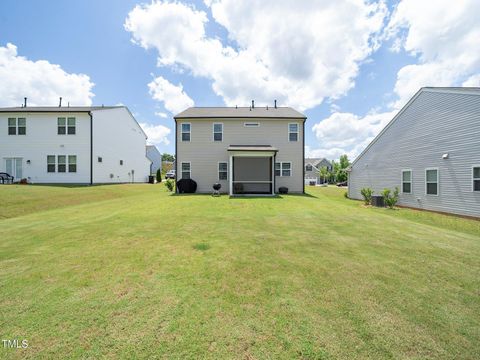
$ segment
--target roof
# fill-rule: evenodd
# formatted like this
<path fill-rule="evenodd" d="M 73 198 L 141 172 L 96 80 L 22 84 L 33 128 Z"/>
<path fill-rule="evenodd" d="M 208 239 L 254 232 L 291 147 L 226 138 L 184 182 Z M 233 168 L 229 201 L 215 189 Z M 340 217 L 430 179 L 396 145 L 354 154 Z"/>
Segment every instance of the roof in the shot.
<path fill-rule="evenodd" d="M 6 107 L 0 108 L 0 112 L 85 112 L 110 109 L 126 107 L 124 106 L 64 106 L 60 107 L 56 106 L 29 106 L 25 107 Z"/>
<path fill-rule="evenodd" d="M 421 93 L 426 92 L 450 93 L 455 94 L 480 95 L 480 87 L 421 87 L 412 97 L 400 110 L 393 118 L 380 132 L 355 159 L 350 166 L 351 169 L 356 163 L 385 132 L 400 116 L 416 99 Z"/>
<path fill-rule="evenodd" d="M 306 164 L 310 164 L 316 167 L 320 162 L 325 161 L 329 163 L 331 166 L 331 162 L 328 159 L 324 158 L 306 158 L 305 161 Z"/>
<path fill-rule="evenodd" d="M 252 108 L 248 107 L 191 107 L 173 117 L 176 119 L 188 119 L 221 118 L 257 118 L 290 119 L 306 119 L 305 115 L 289 107 L 256 107 Z"/>
<path fill-rule="evenodd" d="M 227 150 L 228 151 L 273 151 L 277 153 L 278 149 L 273 147 L 270 145 L 230 145 Z"/>

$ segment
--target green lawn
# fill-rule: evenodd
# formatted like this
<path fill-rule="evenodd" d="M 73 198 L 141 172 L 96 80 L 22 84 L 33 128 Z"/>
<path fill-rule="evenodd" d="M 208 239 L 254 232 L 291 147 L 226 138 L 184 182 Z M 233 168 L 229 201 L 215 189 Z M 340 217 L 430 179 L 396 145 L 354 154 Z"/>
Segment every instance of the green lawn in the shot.
<path fill-rule="evenodd" d="M 0 186 L 0 339 L 28 339 L 29 348 L 21 350 L 0 349 L 0 358 L 168 358 L 263 359 L 410 358 L 475 359 L 480 357 L 480 222 L 419 211 L 365 208 L 360 202 L 344 199 L 342 190 L 335 188 L 310 189 L 307 196 L 232 199 L 198 195 L 172 196 L 160 185 L 121 185 L 86 187 Z"/>

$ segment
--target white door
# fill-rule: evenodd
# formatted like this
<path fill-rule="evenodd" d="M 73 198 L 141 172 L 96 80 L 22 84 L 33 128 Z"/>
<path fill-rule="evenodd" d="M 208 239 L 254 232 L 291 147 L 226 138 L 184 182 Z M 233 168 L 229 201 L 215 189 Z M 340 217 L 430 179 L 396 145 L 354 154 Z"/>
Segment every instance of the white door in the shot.
<path fill-rule="evenodd" d="M 21 180 L 23 175 L 22 158 L 7 158 L 5 159 L 6 163 L 6 172 L 17 180 Z"/>

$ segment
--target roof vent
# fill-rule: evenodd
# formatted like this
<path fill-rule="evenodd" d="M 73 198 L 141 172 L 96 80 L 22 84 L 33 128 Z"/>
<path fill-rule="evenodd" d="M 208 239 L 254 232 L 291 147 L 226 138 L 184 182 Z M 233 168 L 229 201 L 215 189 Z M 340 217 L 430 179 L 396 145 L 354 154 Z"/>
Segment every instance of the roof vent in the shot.
<path fill-rule="evenodd" d="M 24 107 L 27 107 L 27 97 L 24 97 Z"/>
<path fill-rule="evenodd" d="M 59 107 L 63 106 L 62 105 L 62 97 L 59 97 Z"/>
<path fill-rule="evenodd" d="M 274 108 L 277 109 L 277 101 L 275 98 L 274 103 Z"/>
<path fill-rule="evenodd" d="M 267 111 L 269 108 L 267 104 L 266 109 Z"/>
<path fill-rule="evenodd" d="M 254 109 L 255 107 L 254 100 L 252 100 L 252 103 L 251 108 Z"/>

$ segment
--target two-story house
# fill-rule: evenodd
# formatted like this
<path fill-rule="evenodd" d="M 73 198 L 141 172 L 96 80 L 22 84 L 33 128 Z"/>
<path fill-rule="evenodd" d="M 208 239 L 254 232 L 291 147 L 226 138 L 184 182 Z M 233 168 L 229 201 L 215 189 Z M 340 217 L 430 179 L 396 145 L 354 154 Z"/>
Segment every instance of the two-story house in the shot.
<path fill-rule="evenodd" d="M 277 193 L 280 187 L 287 187 L 290 193 L 304 193 L 304 133 L 305 115 L 289 107 L 255 107 L 252 101 L 252 107 L 191 107 L 175 116 L 176 152 L 176 171 L 178 179 L 190 178 L 197 182 L 197 191 L 204 193 L 211 192 L 213 184 L 221 183 L 221 191 L 233 195 L 265 194 L 270 195 Z"/>
<path fill-rule="evenodd" d="M 326 182 L 324 178 L 323 180 L 320 175 L 320 169 L 324 167 L 329 171 L 332 171 L 332 163 L 325 158 L 306 158 L 305 161 L 305 184 L 321 184 Z"/>
<path fill-rule="evenodd" d="M 73 183 L 84 184 L 107 183 L 146 182 L 150 171 L 150 162 L 146 156 L 146 135 L 128 109 L 124 106 L 104 107 L 25 107 L 0 108 L 0 171 L 14 176 L 15 180 L 27 179 L 30 183 Z"/>

